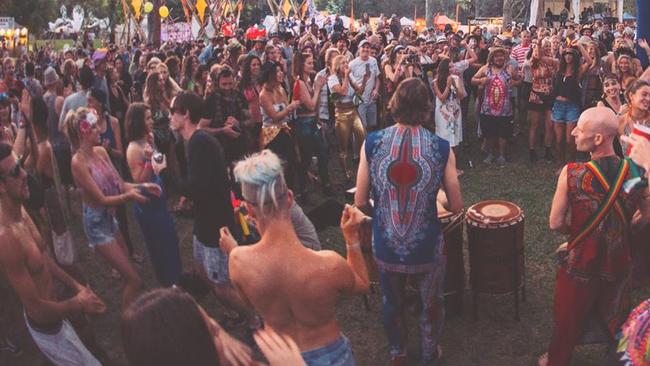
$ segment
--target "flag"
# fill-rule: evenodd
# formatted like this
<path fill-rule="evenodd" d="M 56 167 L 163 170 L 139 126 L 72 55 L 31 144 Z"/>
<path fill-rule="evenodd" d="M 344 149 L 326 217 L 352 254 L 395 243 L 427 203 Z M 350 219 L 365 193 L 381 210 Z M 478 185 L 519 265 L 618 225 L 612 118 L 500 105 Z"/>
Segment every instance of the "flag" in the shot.
<path fill-rule="evenodd" d="M 288 17 L 290 12 L 292 8 L 292 4 L 291 4 L 290 0 L 284 0 L 284 2 L 282 6 L 282 9 L 286 17 Z"/>
<path fill-rule="evenodd" d="M 308 0 L 303 0 L 302 5 L 301 3 L 299 10 L 301 20 L 302 19 L 304 19 L 307 12 L 309 10 L 308 5 Z"/>
<path fill-rule="evenodd" d="M 138 19 L 139 20 L 141 16 L 142 0 L 132 0 L 131 3 L 132 7 L 133 7 L 136 19 Z M 126 15 L 126 10 L 127 10 L 125 1 L 122 2 L 125 13 L 125 17 Z"/>
<path fill-rule="evenodd" d="M 190 9 L 188 3 L 187 5 L 187 0 L 181 0 L 181 2 L 186 19 L 186 20 L 189 24 L 191 22 L 190 13 Z"/>
<path fill-rule="evenodd" d="M 205 23 L 204 22 L 205 14 L 205 9 L 206 9 L 208 5 L 205 0 L 197 0 L 196 5 L 195 5 L 201 24 Z"/>

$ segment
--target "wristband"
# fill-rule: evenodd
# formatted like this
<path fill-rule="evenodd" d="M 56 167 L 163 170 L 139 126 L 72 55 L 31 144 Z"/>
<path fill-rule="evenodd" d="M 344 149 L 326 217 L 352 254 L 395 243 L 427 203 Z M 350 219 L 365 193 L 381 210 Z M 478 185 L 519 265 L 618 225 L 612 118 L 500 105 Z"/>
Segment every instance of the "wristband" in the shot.
<path fill-rule="evenodd" d="M 347 244 L 346 242 L 346 247 L 348 250 L 359 249 L 360 251 L 361 247 L 361 246 L 359 242 L 352 244 Z"/>

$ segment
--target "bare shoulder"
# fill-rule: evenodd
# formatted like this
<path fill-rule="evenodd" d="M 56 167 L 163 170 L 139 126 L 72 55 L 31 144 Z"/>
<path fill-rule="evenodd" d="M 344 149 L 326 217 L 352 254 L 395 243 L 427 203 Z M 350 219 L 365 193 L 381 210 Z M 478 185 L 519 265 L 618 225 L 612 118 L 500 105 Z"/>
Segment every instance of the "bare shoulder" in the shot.
<path fill-rule="evenodd" d="M 321 265 L 324 265 L 329 270 L 337 268 L 341 266 L 347 266 L 345 258 L 338 253 L 334 251 L 330 250 L 322 250 L 320 251 L 314 252 L 322 261 Z"/>

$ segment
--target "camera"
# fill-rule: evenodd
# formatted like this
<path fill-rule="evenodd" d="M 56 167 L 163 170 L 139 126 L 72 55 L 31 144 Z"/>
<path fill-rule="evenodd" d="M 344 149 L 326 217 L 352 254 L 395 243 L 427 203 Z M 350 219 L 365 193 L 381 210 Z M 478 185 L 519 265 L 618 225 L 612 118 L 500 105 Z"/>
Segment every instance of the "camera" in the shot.
<path fill-rule="evenodd" d="M 409 53 L 406 59 L 406 64 L 415 65 L 419 64 L 420 60 L 418 55 L 414 53 Z"/>
<path fill-rule="evenodd" d="M 163 158 L 164 158 L 163 154 L 159 152 L 155 152 L 152 157 L 153 159 L 157 164 L 161 164 L 163 162 Z"/>

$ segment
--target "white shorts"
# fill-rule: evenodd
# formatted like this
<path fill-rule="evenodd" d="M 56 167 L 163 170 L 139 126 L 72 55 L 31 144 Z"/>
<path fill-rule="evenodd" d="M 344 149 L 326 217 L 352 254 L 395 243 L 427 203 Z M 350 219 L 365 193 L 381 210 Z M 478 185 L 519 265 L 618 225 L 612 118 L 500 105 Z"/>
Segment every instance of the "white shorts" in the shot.
<path fill-rule="evenodd" d="M 201 242 L 194 235 L 193 240 L 193 256 L 195 263 L 201 264 L 209 279 L 216 284 L 229 284 L 230 282 L 228 270 L 228 256 L 220 250 L 220 248 L 211 247 L 207 246 Z"/>
<path fill-rule="evenodd" d="M 25 313 L 25 319 L 28 330 L 34 341 L 43 354 L 55 365 L 60 366 L 101 366 L 101 364 L 90 352 L 81 341 L 70 323 L 64 319 L 58 332 L 51 334 L 42 333 L 32 328 Z"/>

